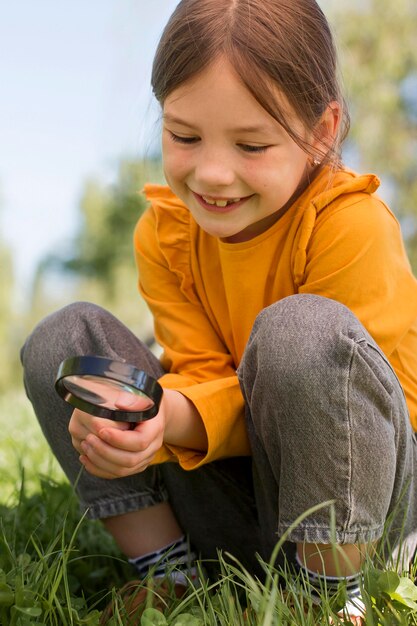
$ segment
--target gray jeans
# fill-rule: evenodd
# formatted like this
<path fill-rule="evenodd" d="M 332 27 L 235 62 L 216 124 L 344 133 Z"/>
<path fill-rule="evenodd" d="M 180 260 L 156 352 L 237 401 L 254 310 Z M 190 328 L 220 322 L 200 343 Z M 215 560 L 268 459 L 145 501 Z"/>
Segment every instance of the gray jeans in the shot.
<path fill-rule="evenodd" d="M 218 548 L 230 552 L 254 573 L 259 572 L 256 552 L 267 560 L 277 540 L 303 512 L 322 502 L 334 500 L 335 526 L 331 526 L 329 506 L 306 518 L 290 535 L 286 548 L 290 554 L 295 542 L 348 543 L 375 541 L 386 531 L 386 539 L 391 549 L 405 542 L 408 558 L 415 549 L 417 538 L 417 442 L 411 427 L 402 389 L 387 359 L 354 315 L 344 306 L 326 298 L 310 295 L 296 295 L 282 300 L 263 310 L 256 320 L 237 374 L 246 402 L 247 425 L 252 447 L 252 458 L 243 457 L 220 460 L 193 471 L 184 471 L 176 463 L 166 463 L 131 477 L 112 480 L 99 479 L 83 471 L 77 485 L 80 502 L 92 518 L 103 518 L 146 507 L 168 499 L 183 529 L 203 558 L 216 558 Z M 60 362 L 67 356 L 93 354 L 124 360 L 158 378 L 163 372 L 160 363 L 144 344 L 107 311 L 88 303 L 75 303 L 47 317 L 35 329 L 21 350 L 26 389 L 47 440 L 70 481 L 74 484 L 81 467 L 69 437 L 68 424 L 72 410 L 54 391 L 54 379 Z"/>

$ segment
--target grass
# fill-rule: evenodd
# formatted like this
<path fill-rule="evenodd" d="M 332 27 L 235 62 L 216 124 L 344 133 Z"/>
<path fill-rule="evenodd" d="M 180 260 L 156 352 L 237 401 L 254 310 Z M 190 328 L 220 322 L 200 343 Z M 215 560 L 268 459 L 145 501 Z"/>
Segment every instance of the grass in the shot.
<path fill-rule="evenodd" d="M 54 626 L 81 625 L 98 626 L 101 611 L 112 596 L 118 602 L 114 591 L 134 575 L 109 536 L 98 522 L 82 519 L 71 488 L 51 455 L 23 393 L 11 392 L 0 398 L 0 427 L 2 434 L 0 455 L 0 626 Z M 350 623 L 335 615 L 345 599 L 343 585 L 332 597 L 323 588 L 321 606 L 314 604 L 303 579 L 289 577 L 287 572 L 275 570 L 273 557 L 268 565 L 264 562 L 265 578 L 262 582 L 254 578 L 232 559 L 219 555 L 220 578 L 212 582 L 202 578 L 202 585 L 183 600 L 177 600 L 164 611 L 150 607 L 144 612 L 140 626 L 306 626 Z M 414 583 L 416 571 L 400 574 L 369 562 L 364 568 L 363 596 L 367 609 L 365 626 L 417 626 L 417 588 Z M 123 616 L 116 611 L 112 626 L 123 626 Z M 285 587 L 278 582 L 286 581 Z"/>
<path fill-rule="evenodd" d="M 38 489 L 39 475 L 43 474 L 61 482 L 64 478 L 63 473 L 50 453 L 27 399 L 23 392 L 19 390 L 0 396 L 0 430 L 1 434 L 0 455 L 0 461 L 1 503 L 11 502 L 18 497 L 21 471 L 24 466 L 26 470 L 25 486 L 27 491 L 32 493 Z"/>

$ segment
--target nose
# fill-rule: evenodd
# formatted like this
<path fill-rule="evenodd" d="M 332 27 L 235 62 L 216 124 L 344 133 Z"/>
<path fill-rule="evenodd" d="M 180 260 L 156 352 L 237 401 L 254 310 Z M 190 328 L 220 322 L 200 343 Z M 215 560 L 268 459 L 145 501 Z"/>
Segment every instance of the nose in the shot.
<path fill-rule="evenodd" d="M 201 150 L 195 165 L 194 175 L 196 181 L 203 189 L 208 191 L 232 185 L 236 177 L 231 156 L 229 151 L 220 148 L 210 147 L 206 147 Z"/>

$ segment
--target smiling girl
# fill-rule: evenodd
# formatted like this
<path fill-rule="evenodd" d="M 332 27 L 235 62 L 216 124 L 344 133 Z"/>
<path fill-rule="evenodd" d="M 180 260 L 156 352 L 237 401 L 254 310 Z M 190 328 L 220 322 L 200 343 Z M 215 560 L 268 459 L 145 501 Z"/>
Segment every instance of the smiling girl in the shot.
<path fill-rule="evenodd" d="M 249 240 L 266 230 L 282 216 L 309 181 L 311 166 L 308 155 L 252 96 L 226 57 L 220 56 L 205 71 L 166 97 L 163 116 L 163 147 L 165 174 L 171 190 L 183 201 L 200 227 L 207 233 L 230 243 Z M 334 101 L 321 120 L 323 139 L 328 139 L 337 126 L 339 107 Z M 314 141 L 298 119 L 288 111 L 292 128 L 307 142 Z M 317 150 L 320 155 L 321 142 L 317 140 Z M 278 92 L 276 96 L 283 100 L 283 95 Z"/>
<path fill-rule="evenodd" d="M 154 61 L 152 86 L 163 112 L 162 148 L 167 186 L 146 185 L 145 190 L 150 206 L 138 222 L 134 237 L 140 289 L 154 316 L 156 339 L 164 350 L 159 360 L 113 316 L 92 304 L 76 303 L 48 317 L 35 330 L 23 348 L 26 387 L 45 434 L 70 480 L 75 481 L 81 464 L 86 468 L 76 486 L 84 509 L 103 522 L 143 579 L 150 570 L 165 583 L 171 563 L 177 563 L 175 594 L 182 594 L 195 575 L 194 557 L 216 558 L 218 548 L 233 554 L 253 573 L 263 575 L 256 554 L 268 559 L 278 538 L 291 529 L 280 562 L 285 558 L 315 586 L 335 587 L 346 579 L 352 600 L 347 610 L 352 616 L 361 609 L 357 597 L 361 564 L 386 532 L 385 554 L 401 545 L 405 564 L 415 551 L 417 528 L 417 447 L 413 427 L 417 428 L 417 283 L 411 272 L 396 218 L 375 193 L 380 181 L 373 175 L 359 175 L 343 167 L 339 153 L 350 122 L 336 76 L 336 57 L 328 23 L 314 0 L 182 0 L 165 28 Z M 123 359 L 157 377 L 164 389 L 159 415 L 134 429 L 69 408 L 54 394 L 53 381 L 60 361 L 73 354 L 95 354 Z M 329 504 L 292 527 L 296 518 L 315 505 L 333 501 L 336 528 L 331 528 Z M 127 610 L 134 625 L 144 596 L 139 592 Z"/>

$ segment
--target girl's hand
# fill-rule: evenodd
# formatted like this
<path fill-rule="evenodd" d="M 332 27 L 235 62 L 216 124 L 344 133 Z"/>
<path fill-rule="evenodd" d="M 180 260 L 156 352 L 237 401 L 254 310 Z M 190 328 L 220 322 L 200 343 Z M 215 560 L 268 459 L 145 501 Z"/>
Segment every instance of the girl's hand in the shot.
<path fill-rule="evenodd" d="M 90 473 L 101 478 L 113 479 L 132 475 L 145 470 L 152 461 L 155 455 L 164 443 L 201 451 L 207 450 L 207 437 L 204 425 L 194 405 L 182 394 L 176 390 L 164 389 L 158 414 L 152 419 L 137 424 L 134 430 L 129 430 L 129 424 L 96 417 L 78 410 L 74 410 L 69 427 L 74 447 L 80 454 L 80 461 Z"/>
<path fill-rule="evenodd" d="M 137 424 L 134 430 L 130 430 L 129 424 L 96 417 L 75 408 L 70 421 L 69 429 L 74 447 L 80 454 L 80 461 L 89 473 L 102 478 L 110 479 L 123 477 L 135 474 L 146 469 L 163 443 L 165 424 L 164 395 L 158 413 L 154 418 Z"/>

